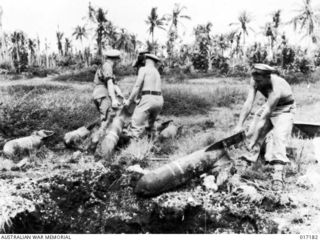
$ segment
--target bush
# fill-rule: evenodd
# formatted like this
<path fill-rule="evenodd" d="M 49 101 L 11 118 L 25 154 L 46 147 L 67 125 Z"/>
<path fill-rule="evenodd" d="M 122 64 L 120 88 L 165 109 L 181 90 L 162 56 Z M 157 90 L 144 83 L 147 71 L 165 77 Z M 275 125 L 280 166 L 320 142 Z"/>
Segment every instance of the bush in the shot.
<path fill-rule="evenodd" d="M 302 73 L 306 74 L 310 73 L 313 69 L 313 65 L 312 61 L 308 58 L 304 56 L 296 58 L 293 64 L 294 68 L 294 70 L 299 71 Z"/>
<path fill-rule="evenodd" d="M 136 75 L 136 68 L 135 68 L 131 65 L 120 65 L 122 64 L 119 65 L 115 68 L 114 73 L 117 76 L 125 76 Z"/>
<path fill-rule="evenodd" d="M 214 55 L 212 58 L 212 65 L 220 74 L 224 74 L 228 73 L 229 69 L 228 58 L 225 57 L 220 55 Z"/>
<path fill-rule="evenodd" d="M 250 70 L 248 65 L 244 64 L 240 64 L 242 63 L 238 64 L 237 64 L 230 68 L 228 73 L 227 74 L 228 77 L 249 77 L 250 75 Z"/>
<path fill-rule="evenodd" d="M 61 75 L 54 78 L 53 80 L 56 81 L 70 81 L 87 82 L 91 82 L 93 81 L 96 70 L 96 68 L 92 67 L 90 67 L 83 70 L 70 73 Z"/>
<path fill-rule="evenodd" d="M 66 67 L 76 64 L 74 57 L 73 59 L 72 56 L 64 56 L 60 58 L 57 62 L 57 66 Z"/>
<path fill-rule="evenodd" d="M 310 83 L 314 83 L 319 81 L 320 79 L 320 69 L 319 67 L 314 70 L 316 71 L 314 71 L 310 74 L 309 81 Z"/>
<path fill-rule="evenodd" d="M 0 63 L 0 69 L 4 69 L 10 71 L 12 70 L 12 66 L 10 62 L 8 61 L 4 61 Z"/>
<path fill-rule="evenodd" d="M 49 75 L 54 74 L 58 74 L 58 71 L 54 69 L 49 69 L 42 67 L 38 67 L 32 66 L 34 67 L 29 67 L 27 70 L 27 72 L 31 75 L 28 77 L 47 77 Z"/>
<path fill-rule="evenodd" d="M 304 82 L 308 82 L 309 80 L 309 75 L 299 72 L 290 71 L 283 75 L 284 79 L 290 84 L 299 84 Z"/>

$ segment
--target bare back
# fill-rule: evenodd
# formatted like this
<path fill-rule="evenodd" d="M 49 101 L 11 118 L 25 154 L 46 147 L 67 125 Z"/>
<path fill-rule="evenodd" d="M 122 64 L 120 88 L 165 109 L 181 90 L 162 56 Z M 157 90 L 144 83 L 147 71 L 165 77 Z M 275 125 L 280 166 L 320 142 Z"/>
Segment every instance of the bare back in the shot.
<path fill-rule="evenodd" d="M 256 89 L 264 96 L 268 99 L 269 95 L 273 92 L 276 91 L 280 94 L 280 98 L 283 99 L 289 98 L 293 98 L 293 93 L 291 88 L 287 81 L 279 76 L 274 74 L 273 73 L 270 77 L 270 82 L 266 84 L 262 85 L 259 85 L 258 82 L 254 83 L 253 83 Z"/>
<path fill-rule="evenodd" d="M 273 88 L 274 89 L 278 89 L 280 92 L 280 98 L 286 98 L 290 96 L 293 96 L 293 94 L 292 90 L 290 86 L 286 80 L 277 75 L 271 75 L 271 81 Z"/>

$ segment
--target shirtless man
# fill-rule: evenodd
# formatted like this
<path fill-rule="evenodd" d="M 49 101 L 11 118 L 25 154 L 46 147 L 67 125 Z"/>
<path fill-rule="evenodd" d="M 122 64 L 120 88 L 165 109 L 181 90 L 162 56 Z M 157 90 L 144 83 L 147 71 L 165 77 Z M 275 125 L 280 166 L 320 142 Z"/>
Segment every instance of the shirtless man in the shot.
<path fill-rule="evenodd" d="M 243 129 L 243 125 L 251 110 L 258 90 L 267 100 L 265 104 L 258 110 L 248 132 L 247 136 L 249 141 L 248 148 L 250 151 L 250 155 L 244 157 L 247 162 L 254 162 L 257 160 L 260 150 L 261 145 L 266 141 L 266 151 L 265 158 L 274 168 L 272 189 L 276 191 L 282 190 L 283 186 L 283 180 L 282 176 L 284 165 L 290 162 L 286 155 L 286 148 L 289 137 L 290 137 L 293 125 L 293 116 L 295 109 L 295 105 L 292 90 L 286 80 L 280 77 L 275 69 L 265 64 L 255 64 L 252 73 L 252 78 L 250 82 L 250 86 L 248 96 L 242 110 L 236 130 L 239 131 Z"/>
<path fill-rule="evenodd" d="M 137 79 L 130 96 L 124 103 L 127 106 L 131 104 L 139 94 L 142 96 L 140 101 L 133 114 L 132 121 L 132 127 L 131 129 L 133 137 L 137 138 L 141 136 L 145 130 L 149 131 L 152 138 L 155 133 L 155 129 L 154 124 L 158 115 L 162 109 L 163 105 L 163 99 L 161 91 L 161 80 L 160 75 L 156 67 L 156 63 L 160 61 L 158 57 L 152 54 L 145 54 L 146 60 L 145 67 L 141 67 L 139 70 Z M 145 125 L 148 120 L 148 126 Z"/>

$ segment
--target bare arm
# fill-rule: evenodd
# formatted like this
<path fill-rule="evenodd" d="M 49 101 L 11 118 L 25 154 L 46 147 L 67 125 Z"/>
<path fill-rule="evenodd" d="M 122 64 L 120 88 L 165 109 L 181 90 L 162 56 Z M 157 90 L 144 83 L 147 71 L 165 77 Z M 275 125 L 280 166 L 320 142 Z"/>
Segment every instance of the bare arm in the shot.
<path fill-rule="evenodd" d="M 243 127 L 243 125 L 251 110 L 255 99 L 257 90 L 256 90 L 254 85 L 254 81 L 255 80 L 251 79 L 250 84 L 250 86 L 247 98 L 241 111 L 237 127 L 237 129 L 242 129 Z"/>
<path fill-rule="evenodd" d="M 109 96 L 112 102 L 113 107 L 115 102 L 116 103 L 118 102 L 116 98 L 114 84 L 113 85 L 113 80 L 111 79 L 110 78 L 107 82 L 108 90 Z"/>
<path fill-rule="evenodd" d="M 121 90 L 118 85 L 114 85 L 114 89 L 117 96 L 119 96 L 123 98 L 123 95 Z"/>
<path fill-rule="evenodd" d="M 280 92 L 276 90 L 273 90 L 269 95 L 266 106 L 262 113 L 256 126 L 256 130 L 252 134 L 251 142 L 249 147 L 251 148 L 255 145 L 258 140 L 262 130 L 265 125 L 267 121 L 270 117 L 272 111 L 277 105 L 281 96 Z"/>
<path fill-rule="evenodd" d="M 129 99 L 128 97 L 128 102 L 131 103 L 136 97 L 139 93 L 139 92 L 142 87 L 142 86 L 144 79 L 144 74 L 145 76 L 144 69 L 142 68 L 140 68 L 136 82 L 131 93 Z"/>

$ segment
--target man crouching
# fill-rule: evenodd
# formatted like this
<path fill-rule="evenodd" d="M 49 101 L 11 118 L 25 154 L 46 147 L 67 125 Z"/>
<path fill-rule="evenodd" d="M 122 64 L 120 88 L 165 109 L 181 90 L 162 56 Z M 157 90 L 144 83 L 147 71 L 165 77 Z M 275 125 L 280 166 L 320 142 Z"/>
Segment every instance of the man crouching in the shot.
<path fill-rule="evenodd" d="M 107 50 L 105 53 L 106 60 L 97 70 L 94 79 L 95 88 L 94 86 L 93 96 L 94 102 L 100 114 L 101 126 L 99 130 L 93 138 L 92 143 L 91 149 L 95 150 L 97 144 L 100 138 L 103 134 L 105 130 L 112 121 L 115 116 L 117 111 L 121 104 L 116 97 L 119 97 L 123 99 L 123 95 L 115 80 L 115 77 L 113 73 L 113 70 L 120 61 L 120 51 L 111 49 L 113 50 Z"/>
<path fill-rule="evenodd" d="M 272 185 L 272 189 L 275 191 L 279 191 L 283 189 L 283 173 L 284 165 L 290 163 L 290 161 L 286 155 L 286 148 L 293 126 L 293 116 L 295 109 L 295 104 L 291 87 L 286 81 L 286 80 L 280 77 L 275 69 L 265 64 L 256 64 L 253 68 L 249 91 L 247 99 L 242 109 L 236 131 L 243 129 L 243 125 L 251 110 L 258 90 L 267 100 L 265 104 L 258 110 L 250 127 L 247 136 L 249 141 L 248 148 L 250 151 L 250 155 L 242 157 L 249 162 L 254 162 L 257 160 L 260 150 L 260 148 L 264 141 L 266 142 L 266 149 L 265 158 L 267 162 L 274 166 Z"/>
<path fill-rule="evenodd" d="M 155 129 L 154 124 L 158 115 L 161 111 L 163 106 L 163 99 L 161 91 L 161 80 L 160 75 L 156 67 L 155 64 L 161 60 L 158 57 L 152 54 L 145 54 L 146 62 L 145 67 L 141 67 L 139 70 L 137 79 L 131 94 L 127 101 L 123 102 L 127 107 L 133 102 L 138 95 L 142 96 L 140 101 L 133 114 L 132 121 L 132 127 L 131 129 L 133 137 L 137 138 L 141 136 L 145 130 L 149 131 L 150 136 L 153 137 L 155 134 Z"/>

